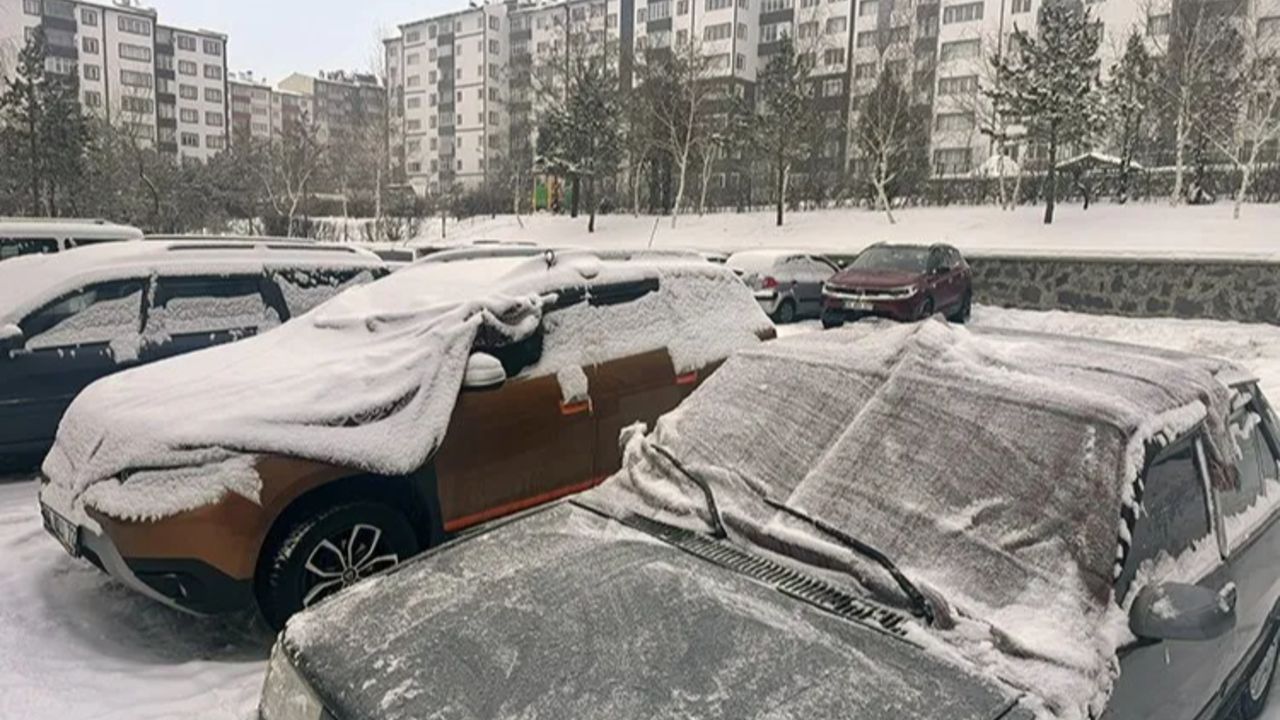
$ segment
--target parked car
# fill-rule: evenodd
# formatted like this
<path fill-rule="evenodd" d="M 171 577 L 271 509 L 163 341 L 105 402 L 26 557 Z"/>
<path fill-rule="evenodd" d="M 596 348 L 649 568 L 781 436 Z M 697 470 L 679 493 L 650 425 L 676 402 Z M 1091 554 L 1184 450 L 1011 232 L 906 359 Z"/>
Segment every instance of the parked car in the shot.
<path fill-rule="evenodd" d="M 382 263 L 371 254 L 344 248 L 278 243 L 183 242 L 109 243 L 82 248 L 74 252 L 20 258 L 0 264 L 0 464 L 14 470 L 35 467 L 51 445 L 60 420 L 73 398 L 92 382 L 118 371 L 252 335 L 303 313 L 347 287 L 373 280 L 388 273 Z"/>
<path fill-rule="evenodd" d="M 79 247 L 109 242 L 142 240 L 143 232 L 136 228 L 107 222 L 102 220 L 75 220 L 61 219 L 53 220 L 22 218 L 5 219 L 0 217 L 0 261 L 32 254 L 51 254 Z"/>
<path fill-rule="evenodd" d="M 836 327 L 847 321 L 873 315 L 904 321 L 920 320 L 941 312 L 954 322 L 966 322 L 970 314 L 973 296 L 971 270 L 959 251 L 950 245 L 936 244 L 932 246 L 877 244 L 867 248 L 846 267 L 828 281 L 822 290 L 822 319 L 824 327 Z"/>
<path fill-rule="evenodd" d="M 48 527 L 72 554 L 86 558 L 141 593 L 189 612 L 210 613 L 260 607 L 267 621 L 279 627 L 293 612 L 451 536 L 503 516 L 591 487 L 620 466 L 619 432 L 633 422 L 653 420 L 676 405 L 732 351 L 774 336 L 773 327 L 732 272 L 699 259 L 670 254 L 626 256 L 505 246 L 439 253 L 371 285 L 356 289 L 267 335 L 109 378 L 87 389 L 68 411 L 45 466 L 41 496 Z"/>
<path fill-rule="evenodd" d="M 728 258 L 726 265 L 734 270 L 753 291 L 762 309 L 778 323 L 790 323 L 799 318 L 817 316 L 821 309 L 823 284 L 836 272 L 836 266 L 820 255 L 793 251 L 769 250 L 753 250 L 735 253 Z"/>
<path fill-rule="evenodd" d="M 1254 380 L 1229 362 L 1119 344 L 1023 333 L 978 333 L 937 321 L 906 325 L 869 324 L 782 340 L 736 353 L 704 386 L 650 430 L 629 431 L 622 470 L 599 488 L 438 549 L 294 617 L 274 649 L 260 708 L 263 720 L 311 717 L 356 720 L 397 717 L 820 718 L 828 717 L 975 720 L 1090 717 L 1173 720 L 1259 714 L 1270 689 L 1276 656 L 1280 542 L 1277 419 Z"/>

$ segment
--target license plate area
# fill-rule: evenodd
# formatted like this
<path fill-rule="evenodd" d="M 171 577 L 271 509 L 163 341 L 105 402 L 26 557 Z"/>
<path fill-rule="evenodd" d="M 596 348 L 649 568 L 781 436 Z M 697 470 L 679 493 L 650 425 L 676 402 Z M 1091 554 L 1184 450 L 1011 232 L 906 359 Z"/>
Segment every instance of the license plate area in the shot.
<path fill-rule="evenodd" d="M 843 302 L 845 310 L 864 311 L 871 311 L 873 308 L 872 303 L 860 300 L 847 300 Z"/>
<path fill-rule="evenodd" d="M 40 509 L 44 528 L 58 541 L 71 556 L 79 557 L 79 536 L 80 530 L 78 526 L 42 504 Z"/>

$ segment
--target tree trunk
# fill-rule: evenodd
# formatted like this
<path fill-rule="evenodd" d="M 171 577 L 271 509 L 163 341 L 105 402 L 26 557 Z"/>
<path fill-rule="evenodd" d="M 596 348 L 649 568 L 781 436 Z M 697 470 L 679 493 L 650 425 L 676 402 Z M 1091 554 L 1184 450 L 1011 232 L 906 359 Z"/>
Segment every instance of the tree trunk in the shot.
<path fill-rule="evenodd" d="M 1185 96 L 1186 90 L 1182 90 L 1184 96 L 1180 104 L 1175 123 L 1175 178 L 1173 190 L 1170 199 L 1170 204 L 1175 206 L 1181 203 L 1183 195 L 1184 173 L 1184 148 L 1186 141 L 1186 116 L 1187 112 Z"/>
<path fill-rule="evenodd" d="M 676 227 L 676 223 L 679 215 L 683 200 L 686 185 L 689 149 L 687 145 L 681 156 L 679 163 L 679 176 L 678 180 L 677 191 L 672 208 L 672 228 Z"/>
<path fill-rule="evenodd" d="M 709 183 L 711 166 L 708 158 L 704 154 L 701 173 L 701 185 L 698 212 L 699 216 L 703 216 L 705 213 L 706 197 Z"/>
<path fill-rule="evenodd" d="M 887 195 L 885 187 L 887 183 L 882 180 L 877 180 L 876 185 L 878 199 L 891 225 L 896 225 L 896 220 L 892 212 L 891 206 Z"/>
<path fill-rule="evenodd" d="M 593 174 L 588 181 L 588 190 L 590 195 L 589 202 L 589 211 L 590 213 L 588 225 L 588 233 L 594 233 L 598 203 L 596 195 L 596 179 Z"/>
<path fill-rule="evenodd" d="M 1056 128 L 1051 128 L 1050 133 L 1048 153 L 1048 160 L 1049 164 L 1046 179 L 1046 204 L 1044 218 L 1044 224 L 1053 224 L 1054 216 L 1056 201 L 1056 188 L 1057 172 L 1056 168 L 1057 138 Z"/>
<path fill-rule="evenodd" d="M 633 216 L 638 217 L 640 205 L 640 195 L 641 165 L 638 164 L 635 169 L 632 180 Z"/>
<path fill-rule="evenodd" d="M 570 204 L 570 210 L 571 218 L 576 219 L 579 214 L 580 179 L 576 174 L 572 176 L 571 187 L 572 196 Z"/>
<path fill-rule="evenodd" d="M 788 174 L 789 169 L 785 163 L 779 162 L 777 173 L 777 192 L 776 215 L 776 226 L 781 227 L 784 223 L 784 219 Z"/>
<path fill-rule="evenodd" d="M 1236 196 L 1233 209 L 1233 219 L 1238 220 L 1241 215 L 1242 206 L 1244 202 L 1248 192 L 1252 178 L 1252 172 L 1261 143 L 1255 141 L 1247 162 L 1242 168 L 1242 175 L 1239 187 Z"/>

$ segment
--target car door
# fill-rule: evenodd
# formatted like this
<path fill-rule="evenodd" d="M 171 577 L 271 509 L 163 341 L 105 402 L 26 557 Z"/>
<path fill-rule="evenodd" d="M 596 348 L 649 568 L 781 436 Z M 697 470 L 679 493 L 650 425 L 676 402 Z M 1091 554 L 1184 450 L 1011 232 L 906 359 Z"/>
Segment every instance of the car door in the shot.
<path fill-rule="evenodd" d="M 516 347 L 502 348 L 510 377 L 500 388 L 485 390 L 462 390 L 450 421 L 448 432 L 433 460 L 443 523 L 446 531 L 453 532 L 588 488 L 594 481 L 596 442 L 596 392 L 587 373 L 585 355 L 590 346 L 581 343 L 582 329 L 570 314 L 574 308 L 585 304 L 585 291 L 562 295 L 556 305 L 545 311 L 539 333 Z M 518 363 L 509 359 L 524 353 L 528 356 Z"/>
<path fill-rule="evenodd" d="M 806 298 L 806 312 L 816 315 L 820 313 L 821 309 L 823 287 L 837 271 L 836 267 L 826 259 L 818 256 L 809 256 L 806 258 L 808 269 L 808 280 Z"/>
<path fill-rule="evenodd" d="M 0 444 L 46 444 L 52 441 L 61 417 L 76 395 L 94 381 L 137 362 L 140 339 L 139 334 L 145 284 L 140 278 L 92 284 L 63 295 L 30 314 L 19 323 L 25 339 L 24 346 L 10 351 L 0 362 L 3 366 L 0 385 Z"/>
<path fill-rule="evenodd" d="M 1221 553 L 1217 532 L 1217 520 L 1210 506 L 1209 485 L 1202 470 L 1197 435 L 1178 441 L 1157 456 L 1146 472 L 1140 512 L 1134 526 L 1132 545 L 1116 585 L 1117 597 L 1128 600 L 1147 584 L 1169 582 L 1198 585 L 1215 593 L 1222 593 L 1233 579 Z M 1234 653 L 1234 633 L 1228 632 L 1209 640 L 1139 640 L 1120 650 L 1121 674 L 1108 706 L 1106 718 L 1159 718 L 1163 720 L 1192 720 L 1212 700 L 1228 674 Z"/>
<path fill-rule="evenodd" d="M 147 310 L 144 331 L 145 344 L 144 359 L 151 362 L 251 336 L 280 324 L 280 313 L 269 305 L 262 292 L 264 279 L 259 272 L 225 275 L 162 276 L 154 280 L 155 286 L 151 303 Z"/>
<path fill-rule="evenodd" d="M 1237 586 L 1237 618 L 1234 666 L 1246 661 L 1262 640 L 1280 597 L 1280 524 L 1277 519 L 1280 508 L 1280 481 L 1278 475 L 1275 419 L 1256 388 L 1250 388 L 1251 399 L 1232 416 L 1230 426 L 1241 452 L 1233 481 L 1214 485 L 1221 519 L 1231 579 Z"/>

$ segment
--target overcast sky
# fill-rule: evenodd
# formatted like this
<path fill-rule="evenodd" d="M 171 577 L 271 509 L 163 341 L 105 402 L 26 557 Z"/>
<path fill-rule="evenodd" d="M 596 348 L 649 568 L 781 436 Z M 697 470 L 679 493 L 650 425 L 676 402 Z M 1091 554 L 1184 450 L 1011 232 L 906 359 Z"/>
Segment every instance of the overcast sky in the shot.
<path fill-rule="evenodd" d="M 274 83 L 294 71 L 314 73 L 320 70 L 369 70 L 380 38 L 393 33 L 399 24 L 465 6 L 466 0 L 143 0 L 142 4 L 156 8 L 162 24 L 218 31 L 229 35 L 228 60 L 231 71 L 250 70 Z"/>

